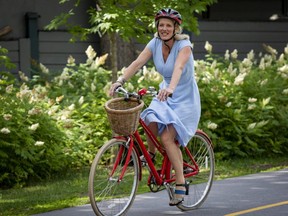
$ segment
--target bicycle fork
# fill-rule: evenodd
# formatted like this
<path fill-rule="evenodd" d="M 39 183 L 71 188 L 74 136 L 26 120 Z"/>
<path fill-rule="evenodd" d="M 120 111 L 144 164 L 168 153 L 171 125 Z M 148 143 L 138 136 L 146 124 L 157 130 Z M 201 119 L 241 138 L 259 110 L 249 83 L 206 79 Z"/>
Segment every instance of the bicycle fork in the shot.
<path fill-rule="evenodd" d="M 127 168 L 130 161 L 130 159 L 133 147 L 133 142 L 131 138 L 129 137 L 126 143 L 126 146 L 128 146 L 128 150 L 123 168 L 120 175 L 118 179 L 118 182 L 121 182 L 125 173 Z M 110 176 L 113 176 L 114 173 L 119 164 L 120 164 L 123 157 L 123 155 L 125 151 L 124 147 L 122 146 L 119 150 L 117 154 L 116 160 L 115 162 L 111 173 Z"/>

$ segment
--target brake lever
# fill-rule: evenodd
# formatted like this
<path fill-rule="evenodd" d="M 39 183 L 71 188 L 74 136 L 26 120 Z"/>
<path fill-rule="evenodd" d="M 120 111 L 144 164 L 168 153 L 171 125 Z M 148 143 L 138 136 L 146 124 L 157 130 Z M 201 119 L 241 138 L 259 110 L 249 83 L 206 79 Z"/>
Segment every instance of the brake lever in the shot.
<path fill-rule="evenodd" d="M 129 94 L 121 85 L 117 87 L 116 86 L 115 92 L 118 93 L 122 93 L 124 96 L 124 100 L 128 100 L 129 98 Z"/>
<path fill-rule="evenodd" d="M 123 92 L 122 93 L 128 94 L 128 93 L 120 84 L 119 86 L 115 88 L 115 92 L 119 93 Z"/>

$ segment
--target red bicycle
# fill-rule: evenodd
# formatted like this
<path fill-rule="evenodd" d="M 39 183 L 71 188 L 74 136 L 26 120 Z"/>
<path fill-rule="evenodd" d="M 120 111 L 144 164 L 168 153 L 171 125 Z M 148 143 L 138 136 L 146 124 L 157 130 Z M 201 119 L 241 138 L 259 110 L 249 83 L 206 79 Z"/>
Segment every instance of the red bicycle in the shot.
<path fill-rule="evenodd" d="M 173 198 L 175 186 L 175 176 L 173 168 L 163 146 L 153 134 L 144 122 L 139 116 L 144 104 L 142 97 L 147 94 L 153 96 L 157 95 L 156 89 L 141 90 L 137 93 L 130 93 L 121 87 L 116 90 L 124 94 L 124 98 L 115 98 L 108 101 L 104 106 L 112 112 L 108 115 L 113 131 L 122 135 L 116 135 L 101 147 L 92 163 L 89 176 L 89 196 L 92 208 L 96 215 L 103 216 L 108 216 L 125 215 L 131 206 L 135 198 L 139 182 L 142 178 L 142 169 L 143 165 L 140 160 L 140 155 L 143 154 L 147 163 L 145 164 L 149 171 L 149 175 L 147 184 L 152 192 L 157 192 L 163 188 L 167 190 L 169 198 Z M 189 185 L 189 195 L 185 196 L 184 202 L 176 206 L 181 210 L 186 211 L 195 209 L 201 206 L 209 194 L 213 180 L 215 165 L 212 143 L 208 136 L 201 130 L 198 130 L 186 147 L 180 147 L 183 155 L 183 164 L 184 176 Z M 142 139 L 145 131 L 153 142 L 160 154 L 157 154 L 157 162 L 154 164 L 151 159 Z M 124 114 L 121 120 L 116 118 Z M 125 120 L 130 120 L 128 126 Z"/>

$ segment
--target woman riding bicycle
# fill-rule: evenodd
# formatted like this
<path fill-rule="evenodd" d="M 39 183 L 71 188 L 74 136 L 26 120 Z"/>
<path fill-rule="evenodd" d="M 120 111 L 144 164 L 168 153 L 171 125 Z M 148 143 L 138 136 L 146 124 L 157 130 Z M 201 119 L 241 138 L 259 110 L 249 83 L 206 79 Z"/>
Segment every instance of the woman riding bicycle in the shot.
<path fill-rule="evenodd" d="M 155 17 L 155 23 L 157 31 L 154 37 L 146 46 L 135 61 L 132 62 L 125 70 L 122 76 L 111 86 L 110 95 L 112 96 L 115 90 L 118 86 L 122 85 L 138 71 L 152 57 L 157 71 L 163 76 L 163 80 L 160 84 L 160 89 L 157 97 L 153 99 L 149 107 L 141 113 L 141 117 L 155 136 L 160 136 L 161 142 L 164 146 L 170 161 L 175 171 L 176 179 L 176 186 L 174 199 L 170 200 L 169 205 L 174 206 L 183 202 L 185 193 L 189 190 L 189 185 L 185 181 L 183 173 L 183 161 L 181 152 L 175 141 L 177 140 L 180 145 L 185 146 L 193 136 L 197 129 L 200 116 L 200 98 L 197 84 L 194 75 L 194 60 L 192 50 L 192 46 L 188 35 L 182 34 L 182 30 L 180 26 L 182 22 L 182 18 L 178 11 L 168 8 L 159 10 Z M 154 159 L 156 150 L 154 145 L 147 139 L 150 156 Z"/>

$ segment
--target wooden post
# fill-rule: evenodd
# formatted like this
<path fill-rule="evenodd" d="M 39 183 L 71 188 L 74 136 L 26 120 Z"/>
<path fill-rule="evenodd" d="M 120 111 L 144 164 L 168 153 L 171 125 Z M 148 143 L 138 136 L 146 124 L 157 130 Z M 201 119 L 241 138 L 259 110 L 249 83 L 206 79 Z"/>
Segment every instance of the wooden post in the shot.
<path fill-rule="evenodd" d="M 21 38 L 23 39 L 19 39 L 19 67 L 20 71 L 22 71 L 27 77 L 31 78 L 31 50 L 30 39 L 28 38 Z"/>

